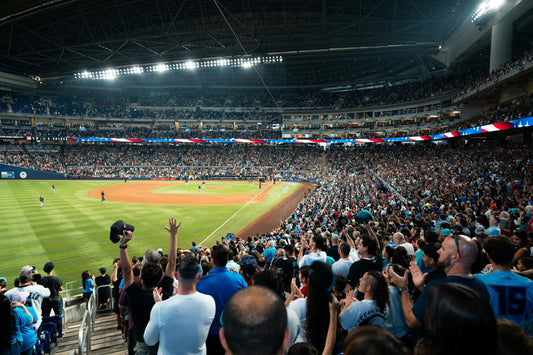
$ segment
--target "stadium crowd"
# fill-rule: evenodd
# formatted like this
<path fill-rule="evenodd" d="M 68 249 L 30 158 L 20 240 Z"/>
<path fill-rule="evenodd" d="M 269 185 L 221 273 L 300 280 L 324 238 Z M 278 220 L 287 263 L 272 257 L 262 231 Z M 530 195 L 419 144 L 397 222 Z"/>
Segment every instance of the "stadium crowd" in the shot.
<path fill-rule="evenodd" d="M 301 146 L 292 148 L 273 146 L 224 145 L 204 146 L 185 145 L 175 146 L 125 145 L 121 144 L 99 145 L 70 144 L 65 146 L 57 145 L 38 145 L 30 149 L 14 146 L 4 146 L 0 151 L 0 161 L 6 164 L 21 166 L 38 170 L 66 174 L 73 177 L 138 178 L 155 178 L 160 177 L 182 179 L 208 179 L 225 177 L 232 178 L 266 176 L 274 178 L 291 180 L 298 179 L 313 180 L 316 175 L 311 162 L 306 160 L 310 148 Z"/>
<path fill-rule="evenodd" d="M 113 174 L 123 165 L 134 167 L 150 159 L 152 166 L 142 165 L 150 174 L 160 168 L 207 169 L 219 174 L 221 167 L 233 172 L 272 166 L 279 171 L 300 172 L 318 183 L 288 218 L 269 234 L 236 237 L 231 234 L 211 244 L 185 246 L 178 240 L 180 222 L 169 218 L 169 245 L 155 245 L 140 259 L 129 255 L 127 245 L 135 242 L 134 233 L 124 228 L 110 280 L 116 289 L 117 328 L 123 332 L 130 354 L 182 353 L 215 354 L 225 353 L 306 354 L 355 354 L 365 349 L 366 353 L 413 354 L 532 353 L 531 316 L 533 309 L 533 189 L 533 148 L 529 145 L 508 143 L 458 143 L 454 145 L 376 145 L 361 147 L 309 147 L 195 146 L 173 147 L 81 145 L 40 152 L 4 151 L 1 161 L 23 166 L 30 159 L 46 166 L 55 161 L 82 161 Z M 45 311 L 45 300 L 51 297 L 51 288 L 59 289 L 57 280 L 46 287 L 25 266 L 14 288 L 6 280 L 0 300 L 1 324 L 0 349 L 18 345 L 22 351 L 38 338 L 34 336 Z M 84 278 L 88 299 L 95 288 L 88 270 Z M 43 269 L 48 273 L 54 266 L 47 264 Z"/>
<path fill-rule="evenodd" d="M 266 123 L 259 125 L 233 124 L 234 120 L 229 120 L 225 124 L 223 120 L 215 123 L 191 124 L 177 126 L 173 123 L 160 123 L 149 126 L 129 123 L 105 123 L 86 125 L 77 125 L 66 128 L 41 124 L 36 127 L 2 124 L 1 133 L 6 136 L 33 137 L 50 140 L 63 140 L 69 137 L 88 138 L 94 137 L 105 138 L 174 139 L 178 138 L 187 139 L 199 138 L 204 139 L 251 139 L 280 139 L 282 134 L 278 120 L 270 121 L 273 115 L 263 115 L 261 120 Z M 351 135 L 358 134 L 360 138 L 396 137 L 407 136 L 432 135 L 495 123 L 509 121 L 532 116 L 531 98 L 522 97 L 511 102 L 497 106 L 466 119 L 462 119 L 460 115 L 430 115 L 413 118 L 409 117 L 396 119 L 388 115 L 393 113 L 382 112 L 383 117 L 378 117 L 372 120 L 359 121 L 357 129 L 347 127 L 343 129 L 338 125 L 326 126 L 319 132 L 328 135 L 328 131 L 333 131 L 338 135 Z M 284 133 L 292 133 L 290 127 L 285 127 Z M 230 115 L 242 115 L 242 113 L 231 113 Z M 403 115 L 402 111 L 393 114 Z"/>
<path fill-rule="evenodd" d="M 126 340 L 129 354 L 405 354 L 533 354 L 533 146 L 502 141 L 415 145 L 319 146 L 191 145 L 62 144 L 24 145 L 0 145 L 0 163 L 62 174 L 70 178 L 93 177 L 105 178 L 242 179 L 264 177 L 270 180 L 307 180 L 316 184 L 291 214 L 269 233 L 237 236 L 230 234 L 210 244 L 185 246 L 179 240 L 180 220 L 168 219 L 169 244 L 148 249 L 142 257 L 129 256 L 127 247 L 137 240 L 130 228 L 117 225 L 118 248 L 111 275 L 102 267 L 97 278 L 88 270 L 80 271 L 85 302 L 98 295 L 98 307 L 112 307 L 116 314 L 117 328 Z M 9 115 L 55 117 L 143 119 L 150 124 L 135 126 L 117 122 L 32 126 L 24 119 L 17 125 L 1 122 L 0 134 L 54 139 L 70 137 L 187 138 L 278 138 L 281 132 L 269 125 L 280 123 L 281 115 L 268 95 L 253 92 L 245 94 L 198 96 L 191 94 L 153 94 L 143 97 L 75 98 L 1 94 L 0 112 Z M 278 108 L 334 110 L 407 103 L 450 94 L 464 96 L 520 70 L 533 60 L 531 50 L 487 75 L 474 69 L 463 74 L 414 83 L 338 93 L 316 91 L 273 92 Z M 63 315 L 62 279 L 54 274 L 53 261 L 43 265 L 44 277 L 32 266 L 23 266 L 16 281 L 0 277 L 0 354 L 34 354 L 51 316 Z M 414 109 L 377 112 L 378 121 L 366 123 L 365 128 L 383 128 L 385 137 L 436 134 L 531 116 L 531 100 L 525 97 L 462 121 L 459 117 L 390 120 L 390 116 L 415 114 Z M 218 120 L 218 125 L 180 127 L 180 120 Z M 242 122 L 259 120 L 264 126 L 251 130 Z M 113 285 L 112 293 L 101 292 L 97 287 Z M 423 108 L 429 112 L 441 109 L 437 103 Z M 372 132 L 362 133 L 360 138 L 373 138 Z"/>
<path fill-rule="evenodd" d="M 489 84 L 496 85 L 502 76 L 520 72 L 533 58 L 531 50 L 521 54 L 515 61 L 506 63 L 487 75 L 485 67 L 464 70 L 460 73 L 418 82 L 342 92 L 273 90 L 274 103 L 269 95 L 259 92 L 216 94 L 209 96 L 185 92 L 171 94 L 154 92 L 147 96 L 131 95 L 101 98 L 95 97 L 55 97 L 20 95 L 4 92 L 0 98 L 0 113 L 25 117 L 69 118 L 68 117 L 128 120 L 137 119 L 146 121 L 146 125 L 96 121 L 88 125 L 72 121 L 69 127 L 39 125 L 33 129 L 24 119 L 15 125 L 13 119 L 2 120 L 0 135 L 32 136 L 50 139 L 71 136 L 82 137 L 176 138 L 280 138 L 281 112 L 328 112 L 346 109 L 371 108 L 375 110 L 373 120 L 360 123 L 360 132 L 347 129 L 347 134 L 360 133 L 362 138 L 372 138 L 377 128 L 381 135 L 386 137 L 411 136 L 444 133 L 453 130 L 515 119 L 521 116 L 517 113 L 530 114 L 531 98 L 523 97 L 503 114 L 500 107 L 496 107 L 475 117 L 455 123 L 446 115 L 434 114 L 442 109 L 438 103 L 425 104 L 415 108 L 409 103 L 450 95 L 458 97 L 478 90 L 481 86 Z M 406 104 L 407 108 L 388 110 L 379 108 L 393 104 Z M 420 117 L 420 112 L 428 112 L 427 116 Z M 178 129 L 173 122 L 182 123 Z M 203 122 L 196 126 L 190 122 Z M 423 128 L 427 124 L 431 125 L 428 129 Z M 401 119 L 393 119 L 400 114 Z M 455 88 L 464 88 L 460 92 Z M 155 124 L 164 122 L 163 126 Z"/>
<path fill-rule="evenodd" d="M 524 66 L 532 61 L 533 61 L 533 51 L 528 50 L 521 54 L 514 60 L 503 63 L 496 69 L 492 70 L 488 76 L 481 70 L 469 74 L 466 81 L 467 85 L 463 85 L 464 89 L 459 92 L 459 97 L 479 90 L 483 85 L 497 83 L 501 77 L 512 72 L 518 72 L 523 70 Z"/>

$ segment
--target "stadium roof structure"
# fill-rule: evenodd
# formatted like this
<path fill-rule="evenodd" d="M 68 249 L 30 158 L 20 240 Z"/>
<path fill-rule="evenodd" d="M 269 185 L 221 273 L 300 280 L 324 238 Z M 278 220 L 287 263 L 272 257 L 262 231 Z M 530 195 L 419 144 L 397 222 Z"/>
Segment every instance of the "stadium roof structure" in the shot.
<path fill-rule="evenodd" d="M 193 1 L 189 0 L 52 0 L 46 1 L 24 0 L 2 0 L 0 6 L 0 71 L 21 76 L 37 76 L 44 80 L 71 80 L 76 72 L 125 66 L 183 62 L 189 60 L 275 55 L 283 56 L 283 64 L 266 67 L 259 72 L 266 85 L 312 87 L 339 86 L 426 78 L 447 67 L 435 58 L 441 46 L 474 11 L 480 1 L 468 0 L 345 0 L 341 1 L 313 0 L 290 1 L 214 0 Z M 198 82 L 207 81 L 250 83 L 257 81 L 257 74 L 226 77 L 207 73 L 199 74 Z M 164 80 L 170 85 L 184 82 L 179 76 L 166 75 Z M 528 14 L 522 22 L 530 23 L 532 15 Z"/>

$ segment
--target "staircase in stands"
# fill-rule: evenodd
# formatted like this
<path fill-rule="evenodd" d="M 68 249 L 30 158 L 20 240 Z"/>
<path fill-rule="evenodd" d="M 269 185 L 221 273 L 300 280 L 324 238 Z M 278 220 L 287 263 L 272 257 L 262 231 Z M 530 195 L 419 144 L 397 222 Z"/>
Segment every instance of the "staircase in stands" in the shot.
<path fill-rule="evenodd" d="M 95 327 L 92 332 L 91 343 L 91 349 L 90 354 L 101 355 L 127 355 L 127 345 L 121 337 L 122 332 L 116 329 L 116 322 L 115 313 L 110 312 L 100 312 L 96 314 Z M 64 333 L 63 337 L 58 339 L 58 347 L 52 346 L 52 355 L 70 355 L 78 353 L 78 337 L 80 321 L 72 324 L 68 324 L 64 329 Z"/>

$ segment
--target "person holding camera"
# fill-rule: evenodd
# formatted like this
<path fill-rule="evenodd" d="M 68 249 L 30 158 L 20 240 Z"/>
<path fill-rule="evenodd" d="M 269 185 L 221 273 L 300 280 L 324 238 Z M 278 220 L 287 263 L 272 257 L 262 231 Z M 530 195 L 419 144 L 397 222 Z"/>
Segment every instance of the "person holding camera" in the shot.
<path fill-rule="evenodd" d="M 177 234 L 181 223 L 178 224 L 174 218 L 169 218 L 169 227 L 164 227 L 170 234 L 170 241 L 168 261 L 164 275 L 159 263 L 151 262 L 146 253 L 138 282 L 135 280 L 127 249 L 128 243 L 133 237 L 133 226 L 123 225 L 129 229 L 125 229 L 118 233 L 123 235 L 119 245 L 120 251 L 120 260 L 123 270 L 123 275 L 124 287 L 120 299 L 120 308 L 124 309 L 128 306 L 129 317 L 133 325 L 133 329 L 128 335 L 128 348 L 137 354 L 157 354 L 158 349 L 157 345 L 151 346 L 147 345 L 144 340 L 144 331 L 150 319 L 150 313 L 155 303 L 154 301 L 153 292 L 156 288 L 162 295 L 162 299 L 168 299 L 172 293 L 174 278 L 174 271 L 176 267 L 177 241 Z"/>
<path fill-rule="evenodd" d="M 86 309 L 88 309 L 88 303 L 90 298 L 94 291 L 94 275 L 91 275 L 89 271 L 85 270 L 81 275 L 82 276 L 83 296 L 83 300 L 85 301 L 86 305 Z"/>

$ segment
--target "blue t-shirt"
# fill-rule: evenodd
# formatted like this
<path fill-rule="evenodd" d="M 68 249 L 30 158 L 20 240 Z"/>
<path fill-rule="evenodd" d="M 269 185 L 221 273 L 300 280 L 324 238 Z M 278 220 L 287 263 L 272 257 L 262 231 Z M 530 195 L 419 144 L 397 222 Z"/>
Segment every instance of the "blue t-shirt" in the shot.
<path fill-rule="evenodd" d="M 496 318 L 504 318 L 512 321 L 518 324 L 522 329 L 526 330 L 526 322 L 527 316 L 533 312 L 533 281 L 525 277 L 516 274 L 510 271 L 494 271 L 489 274 L 478 274 L 474 275 L 485 283 L 490 295 L 490 302 L 495 314 Z"/>
<path fill-rule="evenodd" d="M 477 292 L 488 300 L 490 300 L 490 296 L 488 292 L 487 288 L 483 282 L 479 279 L 475 277 L 467 277 L 453 276 L 454 275 L 441 279 L 435 280 L 426 285 L 420 296 L 414 304 L 412 308 L 413 313 L 416 318 L 420 323 L 424 324 L 424 320 L 426 308 L 427 300 L 427 294 L 430 287 L 438 283 L 455 283 L 463 285 L 472 289 Z"/>
<path fill-rule="evenodd" d="M 210 270 L 209 274 L 202 277 L 198 282 L 196 286 L 197 293 L 198 292 L 212 296 L 215 301 L 216 307 L 216 314 L 209 331 L 209 335 L 218 335 L 221 327 L 220 320 L 221 314 L 227 303 L 233 294 L 243 288 L 247 287 L 247 284 L 241 275 L 230 271 L 225 267 L 218 267 Z"/>
<path fill-rule="evenodd" d="M 83 286 L 83 292 L 86 293 L 92 293 L 94 290 L 94 281 L 91 279 L 86 279 Z"/>
<path fill-rule="evenodd" d="M 270 264 L 273 259 L 275 256 L 276 252 L 276 248 L 272 247 L 267 249 L 263 252 L 263 256 L 265 257 L 267 264 Z"/>
<path fill-rule="evenodd" d="M 33 347 L 37 341 L 36 332 L 32 325 L 32 320 L 30 316 L 26 314 L 22 307 L 17 307 L 13 309 L 15 316 L 15 321 L 18 335 L 17 339 L 21 344 L 21 351 L 25 351 Z M 27 309 L 31 314 L 33 318 L 33 323 L 37 322 L 37 316 L 33 308 L 34 307 L 27 307 Z"/>

